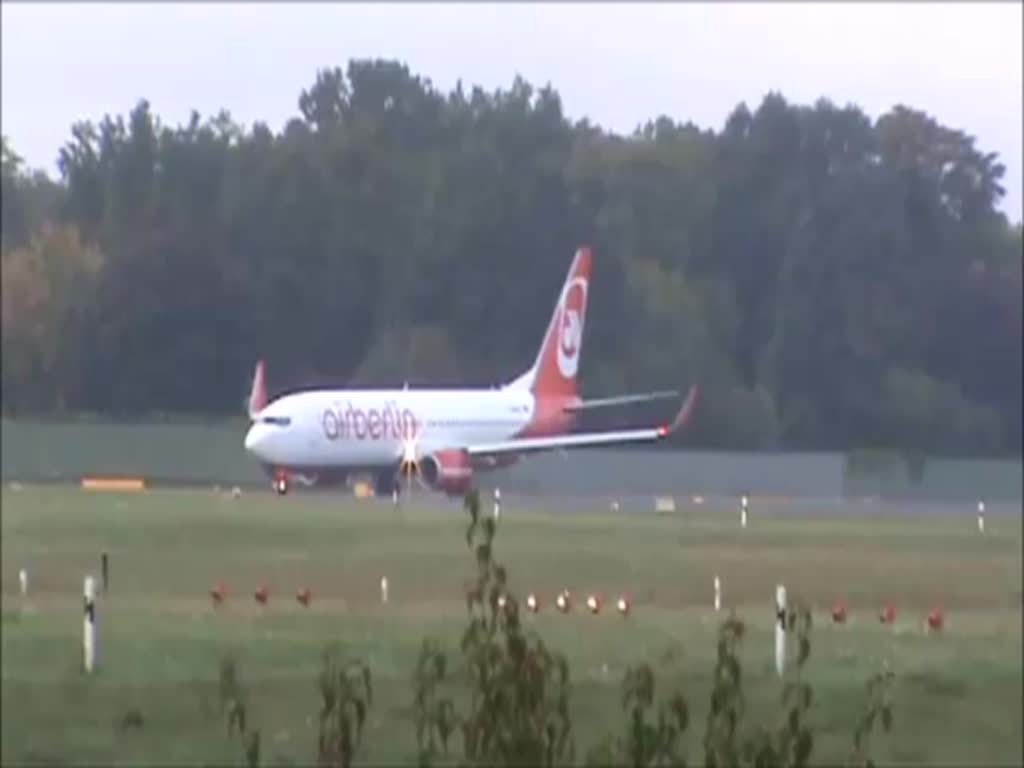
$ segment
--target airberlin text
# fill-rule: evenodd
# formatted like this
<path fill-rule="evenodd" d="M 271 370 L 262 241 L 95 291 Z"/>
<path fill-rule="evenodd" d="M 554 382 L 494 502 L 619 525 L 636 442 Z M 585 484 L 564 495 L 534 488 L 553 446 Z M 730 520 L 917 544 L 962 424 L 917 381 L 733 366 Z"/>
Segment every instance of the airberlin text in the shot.
<path fill-rule="evenodd" d="M 357 408 L 348 402 L 347 407 L 338 406 L 323 411 L 322 424 L 325 437 L 329 440 L 348 439 L 364 440 L 401 439 L 411 439 L 418 433 L 419 423 L 416 417 L 409 408 L 400 409 L 395 402 L 389 402 L 382 408 Z"/>

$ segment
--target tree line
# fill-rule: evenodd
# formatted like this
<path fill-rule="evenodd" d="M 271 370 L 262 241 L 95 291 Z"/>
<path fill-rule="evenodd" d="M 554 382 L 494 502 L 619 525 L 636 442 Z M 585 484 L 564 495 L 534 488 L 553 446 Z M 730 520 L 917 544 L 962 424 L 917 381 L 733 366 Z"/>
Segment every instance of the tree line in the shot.
<path fill-rule="evenodd" d="M 398 61 L 354 59 L 344 68 L 323 69 L 298 97 L 297 114 L 276 132 L 263 123 L 241 126 L 227 112 L 164 126 L 143 99 L 127 114 L 76 123 L 59 154 L 59 180 L 27 167 L 4 137 L 2 164 L 3 409 L 6 416 L 86 412 L 122 416 L 241 413 L 254 361 L 265 357 L 271 391 L 318 385 L 495 385 L 531 364 L 574 248 L 592 244 L 596 260 L 580 376 L 588 395 L 701 384 L 703 396 L 691 427 L 677 444 L 718 448 L 885 448 L 955 454 L 1021 454 L 1022 230 L 998 211 L 1005 168 L 966 133 L 902 104 L 872 121 L 861 109 L 821 100 L 807 107 L 770 92 L 754 110 L 740 103 L 717 132 L 661 116 L 622 136 L 565 116 L 557 91 L 516 79 L 509 90 L 456 87 L 445 93 Z"/>

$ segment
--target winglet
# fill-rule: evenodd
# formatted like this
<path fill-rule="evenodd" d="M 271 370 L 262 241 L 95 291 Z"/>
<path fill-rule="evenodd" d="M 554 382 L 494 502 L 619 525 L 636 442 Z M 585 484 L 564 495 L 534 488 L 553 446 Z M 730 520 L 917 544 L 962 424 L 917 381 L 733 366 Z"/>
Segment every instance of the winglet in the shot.
<path fill-rule="evenodd" d="M 695 383 L 690 389 L 680 409 L 671 423 L 658 427 L 658 437 L 663 438 L 676 431 L 686 424 L 692 415 L 697 399 L 698 391 L 698 387 Z"/>
<path fill-rule="evenodd" d="M 265 377 L 264 372 L 265 366 L 263 360 L 259 360 L 256 365 L 252 383 L 251 390 L 248 400 L 248 414 L 250 419 L 255 419 L 258 414 L 267 404 L 267 398 L 265 386 Z"/>

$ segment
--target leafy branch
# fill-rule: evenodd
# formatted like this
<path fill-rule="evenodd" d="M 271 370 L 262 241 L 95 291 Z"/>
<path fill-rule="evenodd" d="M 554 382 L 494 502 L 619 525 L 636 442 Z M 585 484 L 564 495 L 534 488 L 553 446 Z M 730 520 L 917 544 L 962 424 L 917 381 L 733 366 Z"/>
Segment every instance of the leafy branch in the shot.
<path fill-rule="evenodd" d="M 869 768 L 874 765 L 869 750 L 872 733 L 879 724 L 885 733 L 891 732 L 893 721 L 891 705 L 891 694 L 894 676 L 891 670 L 886 669 L 876 674 L 867 682 L 867 702 L 864 712 L 858 721 L 854 734 L 852 749 L 847 763 L 852 766 L 862 766 Z"/>
<path fill-rule="evenodd" d="M 369 707 L 372 703 L 373 693 L 371 673 L 368 666 L 357 660 L 342 659 L 336 646 L 325 650 L 323 657 L 323 666 L 319 681 L 319 687 L 322 701 L 319 718 L 317 765 L 333 768 L 347 768 L 352 765 L 356 751 L 360 743 Z"/>
<path fill-rule="evenodd" d="M 520 764 L 550 766 L 573 761 L 575 750 L 568 700 L 570 685 L 569 664 L 564 655 L 550 651 L 536 633 L 526 632 L 521 624 L 518 598 L 508 589 L 507 570 L 493 559 L 493 545 L 497 525 L 492 518 L 480 519 L 480 494 L 474 490 L 466 495 L 464 506 L 470 517 L 465 540 L 475 557 L 477 575 L 466 591 L 468 621 L 459 646 L 470 685 L 468 709 L 458 715 L 451 697 L 439 694 L 448 668 L 446 656 L 436 643 L 427 639 L 422 646 L 417 667 L 415 701 L 417 721 L 417 737 L 421 764 L 428 764 L 442 752 L 447 753 L 450 734 L 461 729 L 464 760 L 471 765 L 503 765 Z"/>
<path fill-rule="evenodd" d="M 240 740 L 246 765 L 252 768 L 260 765 L 260 730 L 250 730 L 247 715 L 248 710 L 246 696 L 240 681 L 237 662 L 230 656 L 224 656 L 220 666 L 219 689 L 222 711 L 226 715 L 228 736 L 237 735 Z"/>

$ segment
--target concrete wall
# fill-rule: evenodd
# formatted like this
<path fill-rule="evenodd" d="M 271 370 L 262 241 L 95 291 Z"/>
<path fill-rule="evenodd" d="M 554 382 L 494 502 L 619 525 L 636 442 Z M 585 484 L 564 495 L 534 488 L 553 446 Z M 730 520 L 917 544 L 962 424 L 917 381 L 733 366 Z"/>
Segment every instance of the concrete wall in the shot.
<path fill-rule="evenodd" d="M 4 480 L 38 481 L 75 481 L 84 474 L 142 476 L 158 481 L 236 485 L 266 482 L 265 476 L 242 450 L 245 424 L 106 424 L 18 422 L 3 420 L 0 463 Z"/>
<path fill-rule="evenodd" d="M 897 455 L 822 453 L 747 454 L 610 449 L 557 452 L 531 457 L 514 467 L 495 473 L 494 480 L 510 492 L 616 497 L 648 495 L 759 496 L 798 498 L 890 498 L 937 501 L 1021 501 L 1024 482 L 1021 460 L 922 459 L 911 463 Z M 266 477 L 241 448 L 245 423 L 197 424 L 104 424 L 21 422 L 3 420 L 0 462 L 4 482 L 75 482 L 83 475 L 139 475 L 153 482 L 242 486 L 267 483 Z"/>

